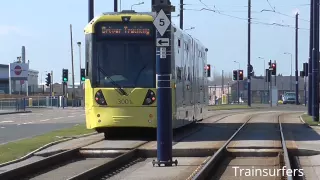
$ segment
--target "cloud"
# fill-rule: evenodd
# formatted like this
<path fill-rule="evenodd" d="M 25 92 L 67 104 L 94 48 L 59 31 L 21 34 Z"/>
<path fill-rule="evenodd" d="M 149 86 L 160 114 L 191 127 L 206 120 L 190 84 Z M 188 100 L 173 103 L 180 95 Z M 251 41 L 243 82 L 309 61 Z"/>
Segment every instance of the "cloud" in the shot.
<path fill-rule="evenodd" d="M 16 26 L 4 25 L 0 25 L 0 36 L 6 35 L 13 34 L 24 36 L 28 36 L 28 33 L 24 30 L 23 30 L 20 28 Z"/>

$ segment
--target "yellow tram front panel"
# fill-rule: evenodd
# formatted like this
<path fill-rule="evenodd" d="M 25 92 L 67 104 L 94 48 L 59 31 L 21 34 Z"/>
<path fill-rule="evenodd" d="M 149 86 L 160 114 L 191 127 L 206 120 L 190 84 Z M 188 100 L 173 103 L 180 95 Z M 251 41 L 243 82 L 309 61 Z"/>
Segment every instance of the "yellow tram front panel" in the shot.
<path fill-rule="evenodd" d="M 156 88 L 122 88 L 128 95 L 122 95 L 114 88 L 94 88 L 92 93 L 91 100 L 93 100 L 91 108 L 86 108 L 87 128 L 108 127 L 151 127 L 155 128 L 157 124 L 156 119 L 156 110 Z M 146 105 L 144 105 L 146 99 L 153 101 Z M 101 97 L 105 103 L 103 106 L 99 100 Z M 154 95 L 150 97 L 150 93 Z M 100 97 L 96 97 L 98 93 Z"/>

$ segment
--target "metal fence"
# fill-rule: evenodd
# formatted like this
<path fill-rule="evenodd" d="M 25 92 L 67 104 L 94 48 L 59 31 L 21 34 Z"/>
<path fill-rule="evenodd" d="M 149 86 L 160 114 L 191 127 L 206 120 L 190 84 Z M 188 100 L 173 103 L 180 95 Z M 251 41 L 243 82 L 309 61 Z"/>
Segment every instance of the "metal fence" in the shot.
<path fill-rule="evenodd" d="M 34 96 L 32 97 L 26 97 L 25 102 L 26 100 L 26 107 L 29 108 L 34 108 L 53 107 L 59 107 L 57 108 L 64 107 L 80 107 L 85 105 L 82 103 L 82 99 L 80 99 L 78 98 L 73 100 L 71 99 L 66 98 L 62 96 Z"/>
<path fill-rule="evenodd" d="M 26 109 L 25 99 L 23 98 L 2 98 L 4 99 L 0 99 L 0 113 L 14 112 L 21 111 L 25 111 Z"/>

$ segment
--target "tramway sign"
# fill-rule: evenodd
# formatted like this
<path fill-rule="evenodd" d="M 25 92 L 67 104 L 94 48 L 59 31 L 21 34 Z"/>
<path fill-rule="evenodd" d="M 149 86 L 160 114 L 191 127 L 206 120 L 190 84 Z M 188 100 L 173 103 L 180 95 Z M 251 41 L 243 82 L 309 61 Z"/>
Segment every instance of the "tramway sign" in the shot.
<path fill-rule="evenodd" d="M 169 46 L 169 38 L 157 38 L 157 40 L 156 45 L 159 46 Z"/>
<path fill-rule="evenodd" d="M 154 20 L 153 24 L 154 24 L 157 30 L 160 34 L 162 37 L 168 28 L 170 24 L 171 23 L 169 19 L 162 9 L 161 10 L 160 12 L 159 12 Z"/>
<path fill-rule="evenodd" d="M 161 59 L 165 59 L 167 57 L 166 48 L 164 47 L 160 47 L 160 57 Z"/>

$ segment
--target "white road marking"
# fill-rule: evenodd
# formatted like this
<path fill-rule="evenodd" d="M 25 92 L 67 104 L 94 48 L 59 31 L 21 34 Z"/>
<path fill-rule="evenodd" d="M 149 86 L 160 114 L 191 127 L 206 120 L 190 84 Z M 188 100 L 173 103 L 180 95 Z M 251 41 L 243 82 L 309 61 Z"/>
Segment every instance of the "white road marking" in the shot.
<path fill-rule="evenodd" d="M 57 118 L 53 118 L 56 119 L 62 119 L 64 117 L 59 117 Z"/>
<path fill-rule="evenodd" d="M 10 123 L 15 121 L 1 121 L 0 123 Z"/>
<path fill-rule="evenodd" d="M 1 128 L 6 128 L 4 127 L 0 127 Z"/>
<path fill-rule="evenodd" d="M 29 114 L 27 114 L 20 114 L 20 116 L 25 116 Z"/>
<path fill-rule="evenodd" d="M 27 122 L 22 124 L 26 125 L 24 124 L 30 124 L 34 122 Z"/>
<path fill-rule="evenodd" d="M 68 116 L 68 117 L 72 118 L 70 117 L 76 117 L 74 116 Z"/>
<path fill-rule="evenodd" d="M 45 119 L 43 120 L 39 120 L 42 122 L 49 121 L 51 119 Z"/>

